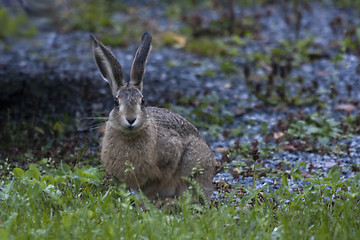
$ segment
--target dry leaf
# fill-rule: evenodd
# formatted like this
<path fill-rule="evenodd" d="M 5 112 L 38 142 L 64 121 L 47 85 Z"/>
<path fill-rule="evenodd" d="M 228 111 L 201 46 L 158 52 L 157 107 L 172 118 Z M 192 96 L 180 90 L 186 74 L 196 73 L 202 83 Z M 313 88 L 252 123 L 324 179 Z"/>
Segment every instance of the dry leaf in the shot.
<path fill-rule="evenodd" d="M 305 178 L 311 178 L 314 176 L 312 174 L 308 173 L 302 173 L 301 175 Z"/>
<path fill-rule="evenodd" d="M 353 104 L 337 104 L 339 105 L 335 105 L 334 109 L 337 110 L 345 111 L 349 113 L 353 112 L 356 108 Z"/>
<path fill-rule="evenodd" d="M 221 153 L 225 152 L 229 150 L 229 148 L 225 147 L 218 147 L 214 149 L 214 152 Z"/>
<path fill-rule="evenodd" d="M 173 32 L 169 31 L 166 31 L 159 34 L 160 38 L 162 38 L 165 43 L 167 42 L 171 44 L 176 48 L 181 48 L 185 46 L 187 41 L 186 37 L 183 36 Z"/>
<path fill-rule="evenodd" d="M 274 180 L 274 185 L 281 185 L 282 183 L 282 182 L 275 179 Z"/>
<path fill-rule="evenodd" d="M 232 84 L 230 83 L 225 83 L 224 85 L 224 89 L 225 88 L 229 89 L 232 88 Z"/>
<path fill-rule="evenodd" d="M 263 68 L 269 72 L 273 71 L 272 70 L 272 67 L 268 65 L 268 64 L 261 60 L 260 62 L 259 60 L 259 63 Z"/>
<path fill-rule="evenodd" d="M 326 76 L 329 74 L 325 71 L 319 71 L 316 73 L 320 76 Z"/>
<path fill-rule="evenodd" d="M 283 137 L 284 135 L 284 133 L 282 132 L 276 132 L 278 133 L 274 133 L 273 136 L 275 140 L 276 140 Z"/>
<path fill-rule="evenodd" d="M 244 114 L 245 112 L 245 110 L 241 108 L 237 107 L 236 108 L 235 106 L 234 111 L 235 116 L 240 116 Z"/>
<path fill-rule="evenodd" d="M 332 168 L 334 166 L 338 164 L 335 162 L 326 162 L 325 165 L 326 168 Z"/>
<path fill-rule="evenodd" d="M 282 149 L 285 150 L 291 151 L 295 151 L 298 149 L 292 145 L 289 144 L 287 145 L 282 146 Z"/>

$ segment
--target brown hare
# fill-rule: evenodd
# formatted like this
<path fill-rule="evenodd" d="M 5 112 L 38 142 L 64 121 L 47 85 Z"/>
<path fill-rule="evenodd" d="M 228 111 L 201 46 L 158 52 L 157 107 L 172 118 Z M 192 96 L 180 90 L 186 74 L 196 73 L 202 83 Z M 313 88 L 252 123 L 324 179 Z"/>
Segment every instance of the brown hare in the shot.
<path fill-rule="evenodd" d="M 125 81 L 121 65 L 111 51 L 91 35 L 94 59 L 104 80 L 109 83 L 115 103 L 114 107 L 110 113 L 105 129 L 102 145 L 101 158 L 106 171 L 125 183 L 127 187 L 136 190 L 140 190 L 151 200 L 180 197 L 190 184 L 184 177 L 195 179 L 209 201 L 212 190 L 212 180 L 214 176 L 214 169 L 212 153 L 197 129 L 183 117 L 166 109 L 151 107 L 145 107 L 142 93 L 144 72 L 147 59 L 151 47 L 152 35 L 146 32 L 142 37 L 142 41 L 133 60 L 129 82 Z"/>

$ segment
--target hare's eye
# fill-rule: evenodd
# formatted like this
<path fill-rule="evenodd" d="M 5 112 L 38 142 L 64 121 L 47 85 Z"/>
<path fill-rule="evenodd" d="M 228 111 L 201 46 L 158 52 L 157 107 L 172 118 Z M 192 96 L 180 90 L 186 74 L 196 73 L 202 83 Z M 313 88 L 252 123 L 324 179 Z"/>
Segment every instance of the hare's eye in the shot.
<path fill-rule="evenodd" d="M 145 101 L 143 97 L 141 100 L 141 105 L 144 105 Z"/>
<path fill-rule="evenodd" d="M 116 107 L 119 106 L 119 100 L 116 98 L 114 98 L 114 104 Z"/>

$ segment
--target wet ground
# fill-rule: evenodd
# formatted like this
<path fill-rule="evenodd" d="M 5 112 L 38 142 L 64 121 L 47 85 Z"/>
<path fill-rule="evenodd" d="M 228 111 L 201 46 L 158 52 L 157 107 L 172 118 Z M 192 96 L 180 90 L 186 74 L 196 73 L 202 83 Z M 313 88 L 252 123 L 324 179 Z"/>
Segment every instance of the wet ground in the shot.
<path fill-rule="evenodd" d="M 220 38 L 238 52 L 224 57 L 203 56 L 169 46 L 155 47 L 149 56 L 144 81 L 144 94 L 148 105 L 166 106 L 181 113 L 198 126 L 212 149 L 218 165 L 218 173 L 213 182 L 223 186 L 227 184 L 253 185 L 253 163 L 256 162 L 257 187 L 263 187 L 265 183 L 274 188 L 280 186 L 282 173 L 302 161 L 307 165 L 301 168 L 303 177 L 324 176 L 333 165 L 341 165 L 343 177 L 351 177 L 359 171 L 360 161 L 360 139 L 357 120 L 360 106 L 360 92 L 359 57 L 356 51 L 348 50 L 341 45 L 353 26 L 358 26 L 360 19 L 354 9 L 343 9 L 329 5 L 316 4 L 306 5 L 301 8 L 302 15 L 299 27 L 292 19 L 291 6 L 282 4 L 243 9 L 235 8 L 236 15 L 253 17 L 254 35 L 243 37 L 243 43 L 239 44 L 230 37 Z M 112 99 L 108 86 L 101 78 L 92 59 L 88 32 L 77 31 L 65 33 L 41 32 L 31 39 L 19 39 L 0 46 L 2 52 L 0 59 L 1 117 L 6 118 L 9 108 L 14 118 L 40 120 L 43 116 L 67 114 L 79 120 L 89 117 L 104 116 L 112 109 Z M 134 43 L 125 48 L 112 48 L 127 73 L 138 43 Z M 311 126 L 321 130 L 327 119 L 337 121 L 323 133 L 304 133 L 299 130 L 292 134 L 289 129 L 296 128 L 299 121 L 305 122 L 305 130 Z M 170 29 L 169 24 L 164 16 L 165 6 L 160 6 L 157 11 L 150 11 L 161 29 Z M 283 41 L 299 46 L 293 50 L 286 50 L 285 63 L 276 60 L 277 56 L 271 49 L 287 49 Z M 86 134 L 98 137 L 97 133 L 90 131 L 91 123 L 80 121 L 79 130 L 89 129 Z M 271 75 L 278 83 L 279 91 L 265 93 L 276 88 L 265 80 Z M 289 60 L 291 67 L 283 77 L 280 69 L 285 69 Z M 204 15 L 208 19 L 217 18 L 210 11 Z M 304 48 L 301 44 L 310 38 L 312 42 Z M 174 32 L 181 23 L 171 25 Z M 150 12 L 140 9 L 137 14 Z M 227 69 L 222 62 L 230 62 Z M 261 52 L 260 57 L 254 57 L 256 52 Z M 321 120 L 312 120 L 313 115 Z M 270 63 L 265 59 L 271 55 Z M 258 158 L 253 154 L 258 150 Z M 320 137 L 329 139 L 319 141 Z M 204 120 L 201 114 L 209 118 Z M 278 67 L 280 73 L 274 71 Z M 304 99 L 312 100 L 304 103 Z M 340 54 L 341 58 L 334 60 Z"/>

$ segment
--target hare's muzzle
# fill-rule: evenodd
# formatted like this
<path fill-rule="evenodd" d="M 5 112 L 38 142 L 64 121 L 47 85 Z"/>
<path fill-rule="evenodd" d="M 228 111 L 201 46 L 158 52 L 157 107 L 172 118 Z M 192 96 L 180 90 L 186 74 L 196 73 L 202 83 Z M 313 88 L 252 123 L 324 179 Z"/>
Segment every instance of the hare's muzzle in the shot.
<path fill-rule="evenodd" d="M 126 118 L 126 119 L 130 126 L 132 126 L 136 120 L 138 118 L 136 117 L 134 118 Z"/>

